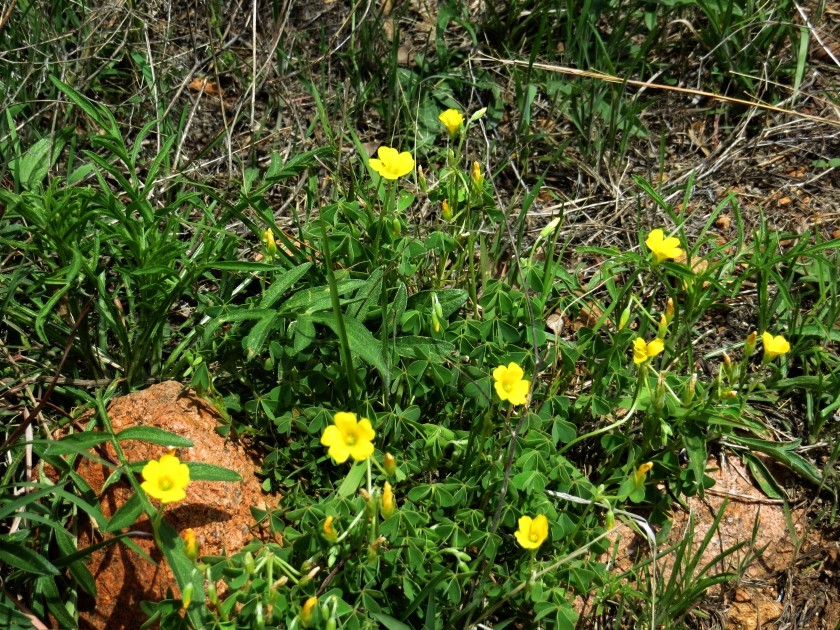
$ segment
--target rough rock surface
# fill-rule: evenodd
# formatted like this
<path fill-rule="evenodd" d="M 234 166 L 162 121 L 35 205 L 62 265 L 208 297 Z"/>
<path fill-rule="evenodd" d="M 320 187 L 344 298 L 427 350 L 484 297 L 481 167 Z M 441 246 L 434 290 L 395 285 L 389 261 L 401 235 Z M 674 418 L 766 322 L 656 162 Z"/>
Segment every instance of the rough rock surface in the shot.
<path fill-rule="evenodd" d="M 219 436 L 215 431 L 219 419 L 211 406 L 187 391 L 178 382 L 164 382 L 139 392 L 114 400 L 107 410 L 115 431 L 138 425 L 159 427 L 190 439 L 195 447 L 178 450 L 180 460 L 210 463 L 229 468 L 240 474 L 242 481 L 237 483 L 196 481 L 189 484 L 185 501 L 167 506 L 164 519 L 179 532 L 189 527 L 195 531 L 202 555 L 236 552 L 252 539 L 250 506 L 265 506 L 266 499 L 255 476 L 256 466 L 243 448 Z M 132 540 L 161 565 L 157 567 L 123 544 L 112 545 L 93 553 L 89 567 L 96 579 L 98 594 L 96 601 L 80 601 L 80 627 L 90 629 L 129 630 L 139 628 L 146 619 L 140 608 L 140 601 L 164 599 L 168 587 L 176 590 L 170 573 L 150 537 L 137 536 Z M 109 517 L 130 498 L 132 491 L 126 480 L 108 487 L 99 499 L 104 516 Z M 165 447 L 127 440 L 121 443 L 129 461 L 134 462 L 158 457 L 166 451 Z M 103 465 L 84 459 L 77 468 L 79 473 L 98 494 L 111 470 Z M 101 539 L 101 534 L 93 532 L 86 522 L 80 534 L 80 548 Z M 132 531 L 150 532 L 148 520 L 143 515 Z M 115 462 L 113 450 L 108 448 L 107 457 Z"/>

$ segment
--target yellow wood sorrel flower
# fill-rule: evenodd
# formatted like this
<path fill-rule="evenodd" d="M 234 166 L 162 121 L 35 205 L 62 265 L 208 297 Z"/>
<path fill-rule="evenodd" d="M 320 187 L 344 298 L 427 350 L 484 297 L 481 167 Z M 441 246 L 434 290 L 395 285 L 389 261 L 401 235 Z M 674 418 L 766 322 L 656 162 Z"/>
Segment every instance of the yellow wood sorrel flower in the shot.
<path fill-rule="evenodd" d="M 786 354 L 790 351 L 790 343 L 781 335 L 774 336 L 770 333 L 765 331 L 762 335 L 762 340 L 764 351 L 763 361 L 766 362 L 772 361 L 775 357 Z"/>
<path fill-rule="evenodd" d="M 448 109 L 440 114 L 439 119 L 445 126 L 452 137 L 456 136 L 464 122 L 464 117 L 461 112 L 455 109 Z"/>
<path fill-rule="evenodd" d="M 180 501 L 186 497 L 185 488 L 190 482 L 189 468 L 184 464 L 172 453 L 168 453 L 161 456 L 160 460 L 151 460 L 143 467 L 141 474 L 144 480 L 141 486 L 146 493 L 153 498 L 157 499 L 163 504 Z"/>
<path fill-rule="evenodd" d="M 524 371 L 517 363 L 511 362 L 507 367 L 503 366 L 498 366 L 493 372 L 496 393 L 502 401 L 508 400 L 512 405 L 524 405 L 527 401 L 527 395 L 530 389 L 530 381 L 524 379 Z"/>
<path fill-rule="evenodd" d="M 641 365 L 651 358 L 656 356 L 664 351 L 664 342 L 661 338 L 656 338 L 649 342 L 645 342 L 643 338 L 635 338 L 633 346 L 633 360 L 636 365 Z"/>
<path fill-rule="evenodd" d="M 665 237 L 663 230 L 659 228 L 652 230 L 645 241 L 645 243 L 652 253 L 654 257 L 654 262 L 659 263 L 667 259 L 676 259 L 682 256 L 684 252 L 680 247 L 680 241 L 675 237 Z"/>
<path fill-rule="evenodd" d="M 321 437 L 321 444 L 329 448 L 328 453 L 336 463 L 344 463 L 351 455 L 355 461 L 364 461 L 374 453 L 374 447 L 372 441 L 376 435 L 368 418 L 362 418 L 359 422 L 355 413 L 345 412 L 337 412 L 334 416 L 334 424 L 327 427 Z"/>
<path fill-rule="evenodd" d="M 546 539 L 548 535 L 548 521 L 546 516 L 541 514 L 532 519 L 530 516 L 522 516 L 518 521 L 519 528 L 514 534 L 518 542 L 523 548 L 534 550 L 540 547 Z"/>
<path fill-rule="evenodd" d="M 378 159 L 372 157 L 369 161 L 370 166 L 382 177 L 389 180 L 395 180 L 409 173 L 414 169 L 415 163 L 411 154 L 407 151 L 399 152 L 395 149 L 390 147 L 383 146 L 378 149 Z"/>

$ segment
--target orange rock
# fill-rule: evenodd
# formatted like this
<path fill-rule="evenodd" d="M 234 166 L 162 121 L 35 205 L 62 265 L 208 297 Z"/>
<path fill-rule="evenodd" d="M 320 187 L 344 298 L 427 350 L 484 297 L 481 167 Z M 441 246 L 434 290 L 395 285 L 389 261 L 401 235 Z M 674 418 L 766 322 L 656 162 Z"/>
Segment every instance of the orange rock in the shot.
<path fill-rule="evenodd" d="M 265 498 L 255 474 L 256 466 L 242 447 L 219 436 L 214 429 L 220 422 L 212 406 L 188 392 L 182 392 L 182 384 L 167 381 L 113 401 L 108 410 L 115 431 L 138 425 L 159 427 L 190 439 L 195 446 L 178 450 L 180 460 L 210 463 L 234 470 L 242 477 L 241 483 L 194 481 L 187 487 L 187 500 L 167 506 L 164 519 L 179 532 L 191 527 L 195 532 L 202 556 L 236 552 L 252 539 L 250 506 L 264 506 Z M 94 553 L 88 566 L 96 579 L 98 594 L 96 601 L 80 601 L 80 627 L 90 629 L 124 629 L 139 628 L 146 618 L 139 606 L 142 600 L 156 601 L 164 598 L 168 587 L 177 592 L 171 573 L 151 540 L 148 520 L 143 515 L 132 530 L 145 533 L 134 537 L 132 541 L 159 563 L 157 567 L 123 544 L 117 543 Z M 130 485 L 124 480 L 108 487 L 100 496 L 100 506 L 107 519 L 133 495 Z M 112 470 L 85 458 L 78 466 L 78 473 L 98 494 Z M 135 462 L 158 457 L 166 451 L 165 447 L 134 441 L 121 442 L 129 462 Z M 93 531 L 89 523 L 80 524 L 79 548 L 102 539 L 102 534 Z M 108 459 L 116 461 L 114 451 L 108 446 Z"/>

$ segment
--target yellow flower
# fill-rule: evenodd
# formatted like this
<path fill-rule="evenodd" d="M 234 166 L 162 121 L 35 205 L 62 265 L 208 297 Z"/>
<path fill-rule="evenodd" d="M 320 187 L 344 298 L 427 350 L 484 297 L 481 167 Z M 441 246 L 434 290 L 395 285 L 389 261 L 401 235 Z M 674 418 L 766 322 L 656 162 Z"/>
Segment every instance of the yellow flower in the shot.
<path fill-rule="evenodd" d="M 511 362 L 507 367 L 503 366 L 498 366 L 493 372 L 493 377 L 495 381 L 495 390 L 499 397 L 503 401 L 508 400 L 513 405 L 524 405 L 527 401 L 527 395 L 530 389 L 530 381 L 524 379 L 524 373 L 521 367 L 515 362 Z"/>
<path fill-rule="evenodd" d="M 656 338 L 649 342 L 645 342 L 644 339 L 639 337 L 634 340 L 633 349 L 633 359 L 635 364 L 640 365 L 664 351 L 664 343 L 662 339 Z"/>
<path fill-rule="evenodd" d="M 548 521 L 545 515 L 540 514 L 533 518 L 526 516 L 520 517 L 518 524 L 519 528 L 514 534 L 520 546 L 526 549 L 538 549 L 548 536 Z"/>
<path fill-rule="evenodd" d="M 190 482 L 189 468 L 184 464 L 172 453 L 166 453 L 158 460 L 150 460 L 143 468 L 141 473 L 144 480 L 141 486 L 148 495 L 158 500 L 163 504 L 180 501 L 186 497 L 185 488 Z"/>
<path fill-rule="evenodd" d="M 447 129 L 452 137 L 455 137 L 463 124 L 464 118 L 462 114 L 456 109 L 449 109 L 440 114 L 439 119 Z"/>
<path fill-rule="evenodd" d="M 765 331 L 762 335 L 762 341 L 764 349 L 764 354 L 763 361 L 766 362 L 772 361 L 775 357 L 786 354 L 790 351 L 790 343 L 781 335 L 774 336 L 770 333 Z"/>
<path fill-rule="evenodd" d="M 392 488 L 390 483 L 386 481 L 384 487 L 381 503 L 382 513 L 385 518 L 391 517 L 396 507 Z"/>
<path fill-rule="evenodd" d="M 182 536 L 184 543 L 185 554 L 190 560 L 194 561 L 197 559 L 199 552 L 199 547 L 194 530 L 190 528 L 183 531 Z"/>
<path fill-rule="evenodd" d="M 377 151 L 378 159 L 372 157 L 369 161 L 370 166 L 382 177 L 389 180 L 395 180 L 411 172 L 414 168 L 415 163 L 411 154 L 408 151 L 400 152 L 393 148 L 383 146 Z"/>
<path fill-rule="evenodd" d="M 300 617 L 302 622 L 305 627 L 307 627 L 311 624 L 315 607 L 318 603 L 317 597 L 313 596 L 306 600 L 302 608 Z"/>
<path fill-rule="evenodd" d="M 321 444 L 329 448 L 328 453 L 336 463 L 344 463 L 351 455 L 355 461 L 363 461 L 373 454 L 374 448 L 372 441 L 375 435 L 369 419 L 363 417 L 358 423 L 356 413 L 344 412 L 337 412 L 334 416 L 334 425 L 327 426 L 321 438 Z"/>
<path fill-rule="evenodd" d="M 336 531 L 333 525 L 334 517 L 332 516 L 328 516 L 325 521 L 322 528 L 324 536 L 327 540 L 331 542 L 335 542 L 338 536 Z"/>
<path fill-rule="evenodd" d="M 675 237 L 664 237 L 663 230 L 658 228 L 651 231 L 645 242 L 647 246 L 653 254 L 655 263 L 659 263 L 667 259 L 675 259 L 681 257 L 684 252 L 679 246 L 681 242 Z"/>

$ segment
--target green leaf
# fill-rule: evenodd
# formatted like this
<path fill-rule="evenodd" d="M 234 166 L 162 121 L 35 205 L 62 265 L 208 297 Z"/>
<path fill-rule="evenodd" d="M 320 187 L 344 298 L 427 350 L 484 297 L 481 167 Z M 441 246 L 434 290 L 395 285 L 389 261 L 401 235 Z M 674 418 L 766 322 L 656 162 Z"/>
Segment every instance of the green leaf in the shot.
<path fill-rule="evenodd" d="M 0 540 L 0 560 L 9 565 L 35 575 L 50 575 L 54 576 L 59 575 L 59 570 L 50 562 L 45 558 L 36 552 L 26 547 L 21 543 L 17 544 L 9 542 L 5 540 Z"/>
<path fill-rule="evenodd" d="M 137 440 L 159 445 L 177 448 L 188 448 L 194 445 L 192 441 L 176 434 L 156 427 L 148 426 L 136 426 L 125 429 L 116 434 L 117 440 L 121 442 L 128 440 Z"/>
<path fill-rule="evenodd" d="M 263 297 L 260 303 L 260 308 L 269 308 L 275 304 L 291 286 L 301 278 L 312 267 L 312 263 L 308 262 L 288 271 L 281 276 L 275 279 L 264 293 Z"/>
<path fill-rule="evenodd" d="M 819 470 L 810 462 L 792 450 L 799 447 L 800 441 L 796 440 L 785 443 L 780 443 L 741 436 L 732 436 L 732 441 L 769 455 L 779 462 L 802 476 L 816 485 L 820 485 L 822 481 L 822 476 Z"/>
<path fill-rule="evenodd" d="M 85 453 L 92 447 L 110 440 L 110 435 L 99 431 L 86 431 L 66 436 L 58 441 L 47 441 L 37 440 L 33 442 L 33 445 L 39 445 L 46 444 L 45 455 L 60 455 L 78 453 Z"/>
<path fill-rule="evenodd" d="M 36 597 L 43 598 L 46 602 L 49 611 L 55 618 L 57 623 L 57 627 L 64 628 L 76 628 L 78 625 L 75 619 L 68 611 L 65 605 L 66 594 L 60 593 L 53 576 L 44 576 L 35 581 L 35 589 Z"/>
<path fill-rule="evenodd" d="M 388 630 L 411 630 L 411 627 L 394 618 L 382 613 L 374 613 L 372 616 L 384 626 Z"/>
<path fill-rule="evenodd" d="M 143 511 L 143 501 L 139 494 L 134 493 L 129 500 L 116 510 L 111 518 L 105 531 L 110 532 L 118 531 L 124 528 L 129 527 L 135 523 L 137 519 Z"/>
<path fill-rule="evenodd" d="M 241 476 L 236 472 L 230 469 L 212 464 L 201 462 L 185 462 L 190 470 L 190 477 L 191 481 L 213 481 L 238 482 L 242 480 Z"/>
<path fill-rule="evenodd" d="M 390 373 L 386 364 L 381 344 L 365 326 L 357 320 L 351 317 L 345 316 L 343 321 L 351 351 L 357 354 L 364 360 L 377 369 L 385 382 L 386 388 L 390 382 Z M 338 323 L 334 313 L 325 313 L 311 313 L 310 316 L 313 321 L 328 325 L 338 336 Z"/>
<path fill-rule="evenodd" d="M 360 485 L 365 475 L 367 468 L 366 462 L 355 462 L 353 466 L 338 489 L 337 491 L 338 495 L 345 498 L 353 495 Z"/>
<path fill-rule="evenodd" d="M 269 336 L 273 331 L 277 321 L 276 315 L 272 314 L 261 319 L 254 325 L 244 340 L 243 345 L 246 352 L 246 360 L 252 360 L 260 353 L 265 342 Z"/>
<path fill-rule="evenodd" d="M 51 138 L 45 137 L 34 143 L 19 160 L 17 164 L 18 168 L 18 176 L 19 182 L 24 189 L 32 191 L 43 182 L 47 175 L 51 164 L 50 153 L 51 155 Z"/>

